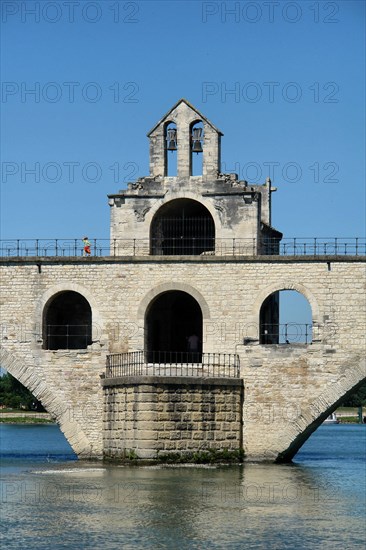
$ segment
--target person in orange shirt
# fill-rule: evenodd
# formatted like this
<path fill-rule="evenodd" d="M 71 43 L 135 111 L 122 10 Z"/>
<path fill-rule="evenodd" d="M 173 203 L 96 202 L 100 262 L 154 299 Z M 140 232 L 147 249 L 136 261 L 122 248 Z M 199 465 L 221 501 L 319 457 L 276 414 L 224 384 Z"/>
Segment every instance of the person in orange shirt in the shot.
<path fill-rule="evenodd" d="M 83 252 L 83 256 L 90 256 L 91 254 L 91 250 L 90 248 L 91 244 L 89 240 L 88 241 L 88 237 L 84 237 L 83 240 L 84 247 Z"/>

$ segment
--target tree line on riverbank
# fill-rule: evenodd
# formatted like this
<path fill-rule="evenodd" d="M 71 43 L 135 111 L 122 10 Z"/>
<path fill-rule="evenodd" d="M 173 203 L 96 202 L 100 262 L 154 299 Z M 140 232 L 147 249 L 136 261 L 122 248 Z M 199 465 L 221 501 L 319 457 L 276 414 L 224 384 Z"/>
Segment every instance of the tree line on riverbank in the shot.
<path fill-rule="evenodd" d="M 0 377 L 0 407 L 6 408 L 38 411 L 41 412 L 45 411 L 45 410 L 40 401 L 37 400 L 30 391 L 21 384 L 18 380 L 8 373 L 7 373 Z"/>

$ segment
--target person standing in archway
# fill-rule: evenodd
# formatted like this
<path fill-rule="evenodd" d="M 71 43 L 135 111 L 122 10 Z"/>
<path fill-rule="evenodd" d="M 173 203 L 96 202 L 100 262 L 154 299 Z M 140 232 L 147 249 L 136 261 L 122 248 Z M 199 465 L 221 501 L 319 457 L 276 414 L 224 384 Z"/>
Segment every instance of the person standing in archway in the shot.
<path fill-rule="evenodd" d="M 187 339 L 187 346 L 189 357 L 193 362 L 197 362 L 200 361 L 199 351 L 200 341 L 199 337 L 194 333 L 192 333 Z"/>

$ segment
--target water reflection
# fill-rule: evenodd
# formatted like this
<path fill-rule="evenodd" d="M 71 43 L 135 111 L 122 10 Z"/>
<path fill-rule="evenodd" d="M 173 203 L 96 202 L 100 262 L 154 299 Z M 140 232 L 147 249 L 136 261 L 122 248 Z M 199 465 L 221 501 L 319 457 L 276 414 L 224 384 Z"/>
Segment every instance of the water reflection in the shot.
<path fill-rule="evenodd" d="M 364 508 L 365 504 L 365 468 L 362 459 L 366 430 L 362 426 L 358 431 L 324 430 L 313 441 L 309 440 L 296 465 L 248 464 L 241 467 L 187 467 L 171 468 L 149 467 L 140 468 L 106 465 L 99 463 L 66 462 L 55 464 L 29 465 L 2 477 L 2 518 L 4 526 L 3 546 L 9 549 L 28 548 L 46 549 L 77 548 L 129 549 L 136 548 L 186 549 L 221 548 L 239 549 L 246 548 L 280 549 L 309 548 L 362 548 L 365 540 Z M 330 460 L 323 442 L 338 439 L 339 457 L 335 451 Z M 345 439 L 351 457 L 348 461 L 344 455 Z"/>

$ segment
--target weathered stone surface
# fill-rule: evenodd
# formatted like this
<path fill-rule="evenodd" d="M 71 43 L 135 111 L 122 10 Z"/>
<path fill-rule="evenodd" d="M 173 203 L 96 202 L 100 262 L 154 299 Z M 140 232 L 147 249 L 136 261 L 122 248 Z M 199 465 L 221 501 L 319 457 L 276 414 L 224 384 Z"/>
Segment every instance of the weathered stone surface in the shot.
<path fill-rule="evenodd" d="M 106 400 L 107 410 L 113 410 L 117 401 L 127 408 L 131 399 L 134 404 L 138 403 L 135 417 L 131 419 L 126 417 L 114 420 L 111 426 L 104 430 L 104 451 L 107 456 L 123 456 L 131 448 L 135 449 L 140 458 L 158 458 L 158 452 L 173 453 L 182 451 L 193 452 L 199 449 L 209 448 L 219 450 L 227 449 L 240 450 L 242 428 L 240 415 L 235 414 L 236 410 L 241 408 L 243 387 L 240 380 L 236 380 L 234 385 L 220 385 L 218 379 L 215 385 L 205 384 L 200 380 L 194 385 L 186 386 L 182 378 L 180 387 L 168 382 L 156 381 L 154 394 L 158 400 L 158 404 L 163 403 L 166 410 L 163 414 L 151 408 L 148 421 L 146 419 L 146 402 L 139 400 L 146 395 L 143 384 L 137 386 L 138 397 L 135 393 L 125 391 L 129 387 L 127 382 L 125 387 L 120 384 L 112 388 L 110 385 Z M 214 403 L 223 399 L 230 403 L 231 415 L 224 424 L 216 422 L 215 413 L 209 413 L 211 422 L 203 421 L 207 415 L 204 411 L 207 407 L 207 400 Z M 200 412 L 186 413 L 190 401 L 179 402 L 179 398 L 182 394 L 194 401 Z M 117 434 L 130 432 L 133 425 L 133 439 L 117 438 Z M 154 391 L 154 386 L 150 386 L 150 392 Z M 155 400 L 149 404 L 156 404 Z"/>

